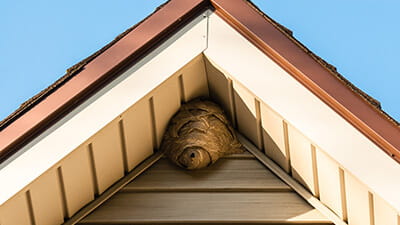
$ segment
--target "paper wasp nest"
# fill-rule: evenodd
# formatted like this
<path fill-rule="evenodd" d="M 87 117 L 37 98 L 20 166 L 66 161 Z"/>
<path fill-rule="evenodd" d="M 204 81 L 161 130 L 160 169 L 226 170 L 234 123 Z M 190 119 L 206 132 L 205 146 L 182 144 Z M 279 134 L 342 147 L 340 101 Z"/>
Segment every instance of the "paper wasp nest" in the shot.
<path fill-rule="evenodd" d="M 167 130 L 164 135 L 161 145 L 161 151 L 164 151 L 167 157 L 180 167 L 190 170 L 204 168 L 214 163 L 221 157 L 228 154 L 243 152 L 242 146 L 237 139 L 234 131 L 222 110 L 217 104 L 207 100 L 195 100 L 183 105 L 170 121 Z"/>

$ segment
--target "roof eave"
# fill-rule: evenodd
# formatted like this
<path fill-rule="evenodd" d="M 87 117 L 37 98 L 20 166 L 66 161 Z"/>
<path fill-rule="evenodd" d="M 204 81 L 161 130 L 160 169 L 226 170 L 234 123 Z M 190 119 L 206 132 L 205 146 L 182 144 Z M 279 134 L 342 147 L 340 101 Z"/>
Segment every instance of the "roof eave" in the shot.
<path fill-rule="evenodd" d="M 264 18 L 248 1 L 238 0 L 172 0 L 107 49 L 78 70 L 75 75 L 34 106 L 29 108 L 1 131 L 0 138 L 0 162 L 5 160 L 19 149 L 45 130 L 102 87 L 114 79 L 116 74 L 124 69 L 128 65 L 141 58 L 161 40 L 175 31 L 199 12 L 209 7 L 214 7 L 216 12 L 222 18 L 317 96 L 394 159 L 400 162 L 400 131 L 398 124 L 381 110 L 374 106 L 360 93 L 343 83 L 340 77 L 332 75 L 332 71 L 328 67 L 323 65 L 304 48 L 296 40 L 281 29 L 277 29 L 276 24 Z"/>
<path fill-rule="evenodd" d="M 266 20 L 253 6 L 250 2 L 241 0 L 211 0 L 217 14 L 284 69 L 319 98 L 372 141 L 390 156 L 398 162 L 400 161 L 400 129 L 396 121 L 389 117 L 381 110 L 372 104 L 349 86 L 344 84 L 340 77 L 333 75 L 327 67 L 322 65 L 308 52 L 299 43 L 299 42 L 285 32 L 277 29 L 271 21 Z"/>
<path fill-rule="evenodd" d="M 7 159 L 34 138 L 63 117 L 78 105 L 87 99 L 108 83 L 115 79 L 120 72 L 143 57 L 150 51 L 156 47 L 166 38 L 179 29 L 193 18 L 206 9 L 209 5 L 208 1 L 202 0 L 184 1 L 186 0 L 174 0 L 168 2 L 160 8 L 157 9 L 155 13 L 148 17 L 124 36 L 100 53 L 95 53 L 95 58 L 91 59 L 83 65 L 79 66 L 79 70 L 74 69 L 71 77 L 65 82 L 60 83 L 60 86 L 53 87 L 50 95 L 43 95 L 36 105 L 27 107 L 10 123 L 4 127 L 0 134 L 0 163 Z"/>

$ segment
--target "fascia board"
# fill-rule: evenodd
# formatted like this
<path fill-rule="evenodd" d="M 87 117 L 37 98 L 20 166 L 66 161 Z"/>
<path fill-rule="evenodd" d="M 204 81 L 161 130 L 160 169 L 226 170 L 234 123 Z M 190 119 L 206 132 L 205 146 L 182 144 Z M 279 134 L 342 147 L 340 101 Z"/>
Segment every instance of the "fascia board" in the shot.
<path fill-rule="evenodd" d="M 58 122 L 40 135 L 2 164 L 0 172 L 0 205 L 10 198 L 58 162 L 103 127 L 156 87 L 182 67 L 204 51 L 206 47 L 207 27 L 207 10 L 188 24 L 125 72 L 79 106 Z"/>
<path fill-rule="evenodd" d="M 212 4 L 216 9 L 217 14 L 249 40 L 262 51 L 269 56 L 280 65 L 301 83 L 315 94 L 322 100 L 371 140 L 396 161 L 400 163 L 400 128 L 398 123 L 391 118 L 386 113 L 375 106 L 370 101 L 362 96 L 362 92 L 348 82 L 335 72 L 331 71 L 330 66 L 321 60 L 309 50 L 290 35 L 280 28 L 280 25 L 270 20 L 259 11 L 249 1 L 235 0 L 211 0 Z"/>
<path fill-rule="evenodd" d="M 119 36 L 108 45 L 76 65 L 76 68 L 69 69 L 64 77 L 62 82 L 53 84 L 49 89 L 49 91 L 45 90 L 42 96 L 29 103 L 22 106 L 10 120 L 0 126 L 0 163 L 9 157 L 71 111 L 78 105 L 102 88 L 116 77 L 115 74 L 120 74 L 133 63 L 138 61 L 166 39 L 199 14 L 205 10 L 209 3 L 204 0 L 174 0 L 168 2 L 156 10 L 156 12 L 135 26 L 130 31 Z"/>
<path fill-rule="evenodd" d="M 398 192 L 400 188 L 400 179 L 395 179 L 400 173 L 400 165 L 386 154 L 373 142 L 303 85 L 270 58 L 217 15 L 212 13 L 209 20 L 209 26 L 208 47 L 204 53 L 212 61 L 238 82 L 249 89 L 252 93 L 276 111 L 291 124 L 309 138 L 348 171 L 394 207 L 400 212 L 400 196 Z"/>

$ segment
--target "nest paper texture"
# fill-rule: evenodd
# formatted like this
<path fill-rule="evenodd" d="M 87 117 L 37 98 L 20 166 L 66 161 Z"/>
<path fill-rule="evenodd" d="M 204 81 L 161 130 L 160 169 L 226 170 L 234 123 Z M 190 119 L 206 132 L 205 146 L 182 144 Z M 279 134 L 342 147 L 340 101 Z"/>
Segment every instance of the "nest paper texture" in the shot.
<path fill-rule="evenodd" d="M 183 105 L 170 121 L 167 129 L 163 137 L 161 145 L 161 149 L 172 162 L 185 169 L 200 169 L 211 165 L 224 155 L 243 152 L 243 148 L 237 139 L 234 131 L 223 111 L 217 104 L 207 100 L 197 99 Z"/>

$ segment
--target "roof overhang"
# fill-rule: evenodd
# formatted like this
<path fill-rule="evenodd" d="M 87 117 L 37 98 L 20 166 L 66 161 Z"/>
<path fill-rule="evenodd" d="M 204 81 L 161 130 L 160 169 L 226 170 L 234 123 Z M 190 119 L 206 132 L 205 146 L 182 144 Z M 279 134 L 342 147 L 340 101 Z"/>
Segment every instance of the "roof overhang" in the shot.
<path fill-rule="evenodd" d="M 67 216 L 93 198 L 93 192 L 99 194 L 152 153 L 159 146 L 163 131 L 169 119 L 179 107 L 180 103 L 202 95 L 209 95 L 225 107 L 241 132 L 245 134 L 259 149 L 267 149 L 266 154 L 304 185 L 344 220 L 357 220 L 364 215 L 348 215 L 345 208 L 358 207 L 357 201 L 365 203 L 359 211 L 379 219 L 373 212 L 383 205 L 394 219 L 400 209 L 400 181 L 394 178 L 400 174 L 400 166 L 392 157 L 398 160 L 400 145 L 399 128 L 380 111 L 346 85 L 328 69 L 304 50 L 294 39 L 245 1 L 239 0 L 223 0 L 201 1 L 172 0 L 150 17 L 75 72 L 69 79 L 3 129 L 0 135 L 3 162 L 1 166 L 0 179 L 5 182 L 0 193 L 0 205 L 11 199 L 25 203 L 42 184 L 41 179 L 50 180 L 55 189 L 59 188 L 62 166 L 76 164 L 80 161 L 68 160 L 75 154 L 88 159 L 101 161 L 103 171 L 109 170 L 107 163 L 111 164 L 115 171 L 104 180 L 103 187 L 100 180 L 88 181 L 88 187 L 97 181 L 97 189 L 87 190 L 86 200 L 76 203 Z M 125 118 L 147 118 L 152 123 L 141 123 L 148 134 L 146 144 L 133 154 L 123 153 L 129 146 L 117 143 L 131 140 L 126 135 Z M 120 146 L 114 153 L 103 151 L 97 155 L 93 151 L 101 137 L 110 137 L 117 132 L 121 137 L 111 139 Z M 84 165 L 89 173 L 97 170 L 86 160 Z M 62 215 L 64 205 L 54 209 L 54 215 Z M 274 141 L 276 149 L 269 151 L 268 141 Z M 324 181 L 323 176 L 333 176 L 333 182 Z M 56 194 L 55 201 L 64 202 L 60 194 Z M 110 161 L 112 154 L 118 154 L 120 158 Z"/>
<path fill-rule="evenodd" d="M 115 74 L 125 69 L 159 44 L 159 42 L 170 35 L 205 8 L 210 7 L 223 19 L 284 69 L 372 141 L 396 160 L 400 161 L 400 133 L 399 124 L 378 108 L 373 106 L 377 103 L 354 87 L 338 74 L 332 76 L 331 66 L 313 54 L 278 25 L 260 12 L 249 2 L 241 0 L 194 0 L 190 1 L 176 0 L 169 2 L 141 23 L 110 46 L 95 55 L 72 70 L 71 78 L 66 81 L 61 87 L 46 94 L 37 105 L 27 107 L 14 117 L 2 125 L 2 131 L 0 137 L 0 161 L 4 160 L 44 130 L 98 90 L 111 80 L 115 78 Z"/>

